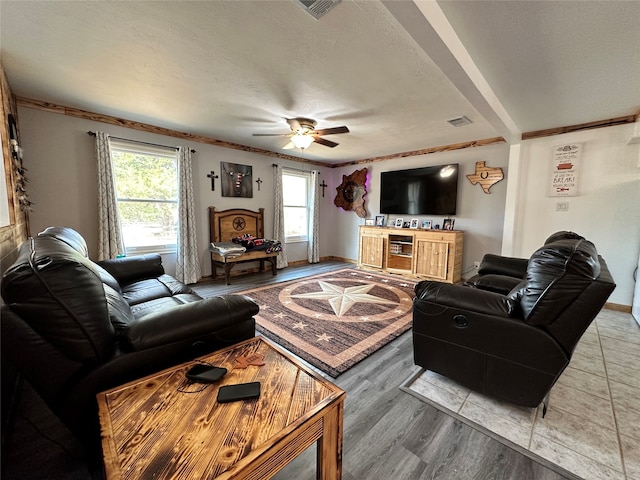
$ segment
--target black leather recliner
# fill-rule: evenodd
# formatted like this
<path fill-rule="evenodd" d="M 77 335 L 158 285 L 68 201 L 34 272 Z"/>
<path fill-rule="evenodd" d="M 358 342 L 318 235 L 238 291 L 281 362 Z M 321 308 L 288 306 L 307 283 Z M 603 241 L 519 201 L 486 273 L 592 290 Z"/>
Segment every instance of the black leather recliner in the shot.
<path fill-rule="evenodd" d="M 492 291 L 498 293 L 507 294 L 523 280 L 526 278 L 527 268 L 529 259 L 502 256 L 493 254 L 485 254 L 479 266 L 477 274 L 465 282 L 467 285 L 486 290 Z M 583 237 L 573 232 L 567 231 L 560 231 L 551 235 L 545 240 L 544 245 L 560 240 L 567 239 L 582 239 Z"/>
<path fill-rule="evenodd" d="M 605 303 L 615 285 L 605 262 L 598 254 L 594 245 L 577 234 L 553 236 L 526 261 L 526 272 L 522 278 L 515 277 L 514 286 L 507 295 L 484 288 L 475 288 L 474 284 L 456 285 L 424 280 L 416 285 L 413 315 L 413 334 L 414 360 L 417 365 L 448 377 L 473 390 L 516 404 L 528 407 L 538 406 L 567 366 L 578 341 Z"/>
<path fill-rule="evenodd" d="M 97 263 L 90 261 L 84 239 L 71 228 L 50 227 L 36 237 L 27 239 L 20 247 L 17 260 L 6 270 L 2 280 L 2 296 L 5 304 L 2 308 L 2 355 L 21 372 L 52 410 L 82 441 L 99 441 L 96 394 L 105 390 L 255 336 L 255 314 L 260 310 L 254 301 L 242 295 L 227 295 L 204 299 L 182 283 L 164 272 L 159 254 L 120 258 Z"/>

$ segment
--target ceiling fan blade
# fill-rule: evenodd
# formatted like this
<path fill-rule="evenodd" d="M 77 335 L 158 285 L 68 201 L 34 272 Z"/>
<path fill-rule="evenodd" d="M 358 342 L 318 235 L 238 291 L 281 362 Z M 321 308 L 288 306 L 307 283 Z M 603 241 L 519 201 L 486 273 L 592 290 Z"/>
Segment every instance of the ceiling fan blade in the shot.
<path fill-rule="evenodd" d="M 258 134 L 254 133 L 253 136 L 291 136 L 291 133 L 275 134 Z"/>
<path fill-rule="evenodd" d="M 314 142 L 318 143 L 325 146 L 333 148 L 334 147 L 338 145 L 338 143 L 328 140 L 325 139 L 314 135 L 313 140 L 314 138 Z"/>
<path fill-rule="evenodd" d="M 296 132 L 300 130 L 302 128 L 300 123 L 298 119 L 297 118 L 294 118 L 290 119 L 286 119 L 287 123 L 288 123 L 292 130 L 292 131 Z"/>
<path fill-rule="evenodd" d="M 315 130 L 311 132 L 310 133 L 314 135 L 325 135 L 336 134 L 349 133 L 349 129 L 345 126 L 340 126 L 342 127 L 336 127 L 319 130 Z"/>

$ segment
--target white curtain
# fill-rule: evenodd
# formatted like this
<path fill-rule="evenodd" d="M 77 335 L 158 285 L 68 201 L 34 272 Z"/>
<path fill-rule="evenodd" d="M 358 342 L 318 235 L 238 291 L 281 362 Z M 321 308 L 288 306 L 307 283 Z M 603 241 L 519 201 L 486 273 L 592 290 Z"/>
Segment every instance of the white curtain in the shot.
<path fill-rule="evenodd" d="M 118 214 L 117 199 L 113 174 L 109 136 L 103 132 L 96 132 L 96 154 L 98 174 L 98 210 L 99 238 L 98 261 L 116 257 L 125 254 L 125 250 L 121 227 Z"/>
<path fill-rule="evenodd" d="M 308 253 L 308 263 L 317 263 L 320 261 L 319 250 L 319 182 L 319 171 L 313 170 L 310 177 L 311 183 L 309 204 L 311 208 L 309 218 L 309 230 Z"/>
<path fill-rule="evenodd" d="M 179 212 L 176 267 L 176 278 L 186 284 L 195 283 L 201 278 L 201 271 L 198 259 L 198 251 L 196 233 L 196 217 L 193 193 L 191 150 L 187 147 L 179 147 L 178 154 Z"/>
<path fill-rule="evenodd" d="M 277 257 L 276 268 L 281 269 L 288 266 L 288 262 L 286 254 L 285 245 L 284 216 L 283 190 L 282 173 L 282 167 L 279 165 L 274 165 L 274 182 L 275 188 L 274 223 L 274 234 L 275 240 L 279 240 L 283 246 L 282 250 Z"/>

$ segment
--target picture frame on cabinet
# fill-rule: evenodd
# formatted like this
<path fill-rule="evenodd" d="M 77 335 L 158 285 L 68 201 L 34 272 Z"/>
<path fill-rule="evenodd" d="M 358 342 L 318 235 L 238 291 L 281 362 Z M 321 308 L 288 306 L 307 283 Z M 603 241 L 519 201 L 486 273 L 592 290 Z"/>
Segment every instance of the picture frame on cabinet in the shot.
<path fill-rule="evenodd" d="M 376 215 L 375 218 L 375 226 L 382 227 L 386 226 L 385 225 L 385 216 L 383 215 Z"/>
<path fill-rule="evenodd" d="M 432 227 L 432 221 L 430 220 L 423 220 L 422 225 L 422 229 L 431 229 Z"/>
<path fill-rule="evenodd" d="M 455 220 L 453 219 L 444 219 L 443 222 L 443 230 L 448 230 L 450 231 L 454 229 L 454 224 Z"/>
<path fill-rule="evenodd" d="M 403 218 L 396 218 L 395 223 L 395 227 L 398 228 L 403 228 L 404 223 Z"/>
<path fill-rule="evenodd" d="M 365 225 L 368 226 L 374 226 L 374 219 L 365 219 Z"/>
<path fill-rule="evenodd" d="M 413 229 L 417 229 L 419 224 L 419 219 L 417 218 L 413 218 L 412 220 L 411 218 L 410 228 Z"/>

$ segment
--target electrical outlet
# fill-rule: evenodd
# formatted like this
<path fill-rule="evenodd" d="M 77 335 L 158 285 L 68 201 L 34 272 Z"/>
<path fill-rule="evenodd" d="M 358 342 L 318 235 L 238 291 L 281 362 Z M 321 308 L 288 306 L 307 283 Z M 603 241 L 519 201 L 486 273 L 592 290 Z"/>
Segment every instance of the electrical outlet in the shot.
<path fill-rule="evenodd" d="M 479 269 L 480 263 L 479 261 L 475 261 L 474 263 L 474 267 L 477 271 Z"/>

